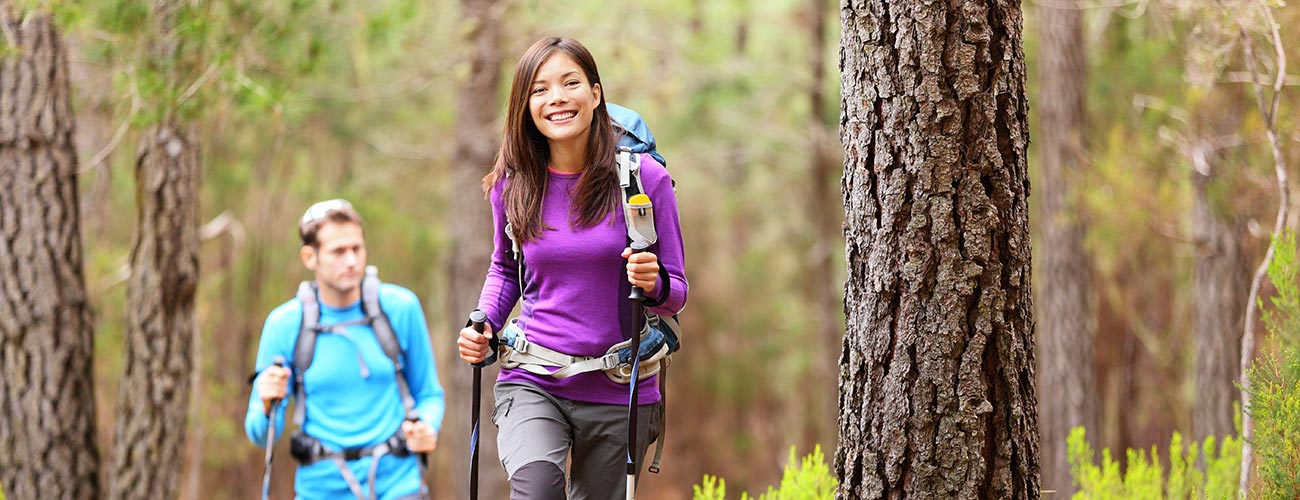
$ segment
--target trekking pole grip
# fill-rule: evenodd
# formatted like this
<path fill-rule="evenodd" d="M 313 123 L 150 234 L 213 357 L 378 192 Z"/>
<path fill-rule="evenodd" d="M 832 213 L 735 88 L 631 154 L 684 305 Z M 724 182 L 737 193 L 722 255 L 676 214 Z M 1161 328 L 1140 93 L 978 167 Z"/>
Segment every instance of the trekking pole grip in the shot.
<path fill-rule="evenodd" d="M 475 368 L 482 368 L 490 365 L 496 362 L 498 341 L 495 335 L 489 339 L 489 354 L 481 361 L 477 363 L 472 363 Z M 477 332 L 481 334 L 485 332 L 487 315 L 481 311 L 476 309 L 470 315 L 470 326 Z"/>
<path fill-rule="evenodd" d="M 645 300 L 645 293 L 643 289 L 638 286 L 633 285 L 629 299 L 639 302 Z M 637 254 L 646 251 L 650 245 L 643 241 L 634 241 L 630 246 L 632 254 Z"/>
<path fill-rule="evenodd" d="M 275 411 L 275 407 L 279 405 L 283 398 L 274 398 L 266 411 L 267 417 L 272 417 Z M 280 355 L 276 355 L 273 359 L 273 366 L 283 368 L 287 362 L 284 356 Z M 271 425 L 274 425 L 273 421 Z"/>

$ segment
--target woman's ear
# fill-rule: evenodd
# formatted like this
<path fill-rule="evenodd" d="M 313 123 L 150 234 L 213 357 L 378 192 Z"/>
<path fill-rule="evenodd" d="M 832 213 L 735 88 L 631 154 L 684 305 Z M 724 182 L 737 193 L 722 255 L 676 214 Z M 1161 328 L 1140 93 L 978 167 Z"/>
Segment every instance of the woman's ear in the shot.
<path fill-rule="evenodd" d="M 592 85 L 592 90 L 595 98 L 595 102 L 598 104 L 603 103 L 602 96 L 602 91 L 600 83 L 596 83 Z"/>

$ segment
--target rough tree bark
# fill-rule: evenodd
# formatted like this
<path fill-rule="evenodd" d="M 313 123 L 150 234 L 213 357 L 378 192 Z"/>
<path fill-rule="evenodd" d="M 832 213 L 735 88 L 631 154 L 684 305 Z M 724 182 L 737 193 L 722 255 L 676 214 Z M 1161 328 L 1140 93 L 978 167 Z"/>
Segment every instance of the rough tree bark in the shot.
<path fill-rule="evenodd" d="M 1040 497 L 1028 216 L 1027 109 L 1019 1 L 1000 0 L 929 3 L 916 0 L 846 0 L 841 3 L 842 139 L 847 154 L 843 182 L 849 279 L 846 286 L 847 331 L 840 363 L 840 433 L 835 465 L 840 481 L 837 499 L 1036 499 Z"/>
<path fill-rule="evenodd" d="M 496 154 L 501 132 L 495 119 L 500 109 L 499 96 L 502 56 L 500 49 L 500 17 L 504 15 L 505 3 L 499 0 L 462 0 L 461 6 L 468 28 L 465 41 L 470 50 L 467 54 L 469 77 L 462 83 L 457 108 L 457 126 L 453 176 L 455 193 L 448 221 L 454 237 L 448 270 L 447 321 L 439 328 L 432 328 L 434 335 L 448 335 L 458 330 L 477 303 L 478 293 L 483 284 L 492 248 L 492 224 L 489 204 L 482 195 L 481 179 L 491 168 Z M 465 453 L 440 453 L 436 455 L 444 465 L 438 469 L 452 472 L 454 477 L 439 479 L 434 484 L 444 483 L 448 497 L 466 498 L 468 494 L 469 409 L 473 370 L 455 355 L 455 349 L 442 349 L 451 355 L 443 362 L 449 401 L 457 402 L 448 407 L 444 427 L 455 432 L 445 432 L 447 450 L 465 450 Z M 496 368 L 484 369 L 479 448 L 479 493 L 481 498 L 505 498 L 506 477 L 497 460 L 496 429 L 490 422 L 492 403 L 491 387 L 495 378 Z M 454 346 L 454 338 L 435 344 Z"/>
<path fill-rule="evenodd" d="M 93 322 L 84 281 L 74 126 L 66 47 L 49 14 L 33 13 L 19 19 L 12 3 L 0 0 L 0 30 L 6 53 L 0 61 L 0 188 L 0 488 L 11 498 L 100 498 L 92 375 Z"/>
<path fill-rule="evenodd" d="M 1082 25 L 1082 7 L 1074 0 L 1057 0 L 1038 4 L 1040 43 L 1040 87 L 1038 135 L 1041 169 L 1039 196 L 1041 242 L 1037 294 L 1039 381 L 1043 396 L 1039 399 L 1043 489 L 1056 491 L 1056 498 L 1070 498 L 1074 493 L 1067 453 L 1067 439 L 1073 426 L 1084 426 L 1095 443 L 1098 432 L 1098 396 L 1094 365 L 1093 336 L 1090 329 L 1091 269 L 1083 244 L 1086 226 L 1078 206 L 1078 191 L 1071 187 L 1079 185 L 1087 158 L 1084 134 L 1086 123 L 1086 63 Z"/>

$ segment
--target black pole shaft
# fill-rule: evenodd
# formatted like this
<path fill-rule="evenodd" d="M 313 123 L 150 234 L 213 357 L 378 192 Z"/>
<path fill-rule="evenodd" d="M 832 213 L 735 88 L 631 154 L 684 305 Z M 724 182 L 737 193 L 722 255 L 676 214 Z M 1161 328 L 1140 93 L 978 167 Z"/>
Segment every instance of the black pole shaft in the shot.
<path fill-rule="evenodd" d="M 631 374 L 628 410 L 628 446 L 627 465 L 628 485 L 627 498 L 633 498 L 634 480 L 637 470 L 637 419 L 640 357 L 639 348 L 644 319 L 643 301 L 645 297 L 644 290 L 634 285 L 628 298 L 633 302 L 633 319 L 631 323 L 632 331 L 630 336 L 632 356 L 630 360 L 631 366 Z M 645 242 L 638 241 L 631 244 L 631 254 L 641 253 L 649 247 Z"/>
<path fill-rule="evenodd" d="M 474 375 L 472 385 L 472 406 L 471 447 L 470 484 L 469 496 L 470 500 L 478 500 L 478 458 L 479 454 L 478 447 L 479 436 L 482 366 L 492 358 L 492 354 L 482 362 L 473 365 Z M 485 330 L 486 314 L 475 309 L 470 316 L 471 324 L 474 330 L 482 334 Z"/>

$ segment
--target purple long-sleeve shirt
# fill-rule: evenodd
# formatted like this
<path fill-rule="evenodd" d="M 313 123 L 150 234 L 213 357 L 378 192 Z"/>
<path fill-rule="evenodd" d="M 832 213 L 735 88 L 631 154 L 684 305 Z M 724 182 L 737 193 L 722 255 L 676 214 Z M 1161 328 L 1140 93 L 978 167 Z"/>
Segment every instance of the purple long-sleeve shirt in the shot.
<path fill-rule="evenodd" d="M 530 342 L 570 355 L 597 356 L 605 354 L 611 346 L 627 339 L 632 316 L 625 260 L 620 256 L 628 242 L 625 218 L 621 208 L 605 220 L 590 227 L 572 227 L 571 198 L 581 174 L 551 171 L 542 205 L 542 227 L 549 227 L 540 238 L 522 244 L 525 263 L 524 299 L 518 324 Z M 684 255 L 677 203 L 668 171 L 647 154 L 640 157 L 642 186 L 652 202 L 658 241 L 648 249 L 657 255 L 662 271 L 655 289 L 648 294 L 653 300 L 647 309 L 662 315 L 677 314 L 687 302 L 688 286 L 684 269 Z M 494 219 L 494 253 L 477 307 L 487 314 L 493 331 L 499 332 L 520 296 L 518 270 L 510 255 L 511 243 L 504 230 L 507 223 L 502 196 L 505 179 L 492 188 L 490 196 Z M 611 404 L 627 404 L 627 386 L 616 384 L 598 370 L 563 379 L 533 374 L 520 369 L 502 369 L 498 381 L 522 381 L 536 385 L 554 396 L 577 401 Z M 640 382 L 638 404 L 651 404 L 661 400 L 656 376 Z"/>

